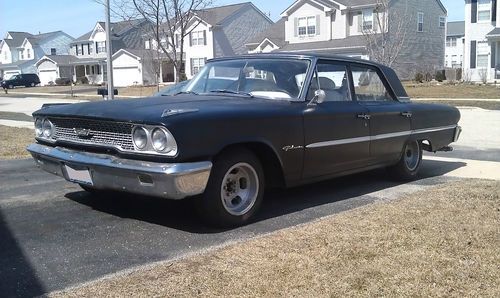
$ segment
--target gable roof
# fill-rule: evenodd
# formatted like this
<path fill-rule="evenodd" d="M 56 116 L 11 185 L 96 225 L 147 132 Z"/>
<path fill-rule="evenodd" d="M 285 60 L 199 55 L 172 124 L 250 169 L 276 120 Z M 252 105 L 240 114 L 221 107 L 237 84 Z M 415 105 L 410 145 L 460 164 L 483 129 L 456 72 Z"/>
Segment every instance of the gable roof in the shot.
<path fill-rule="evenodd" d="M 465 21 L 458 21 L 454 22 L 448 22 L 447 25 L 447 36 L 465 36 Z"/>
<path fill-rule="evenodd" d="M 138 19 L 134 20 L 129 20 L 117 22 L 111 22 L 112 39 L 118 39 L 122 38 L 124 34 L 131 30 L 140 26 L 147 21 L 144 19 Z M 94 31 L 95 27 L 94 28 L 88 32 L 75 39 L 72 43 L 76 43 L 89 40 Z M 105 30 L 105 22 L 98 21 L 95 25 L 99 24 Z"/>
<path fill-rule="evenodd" d="M 70 36 L 60 30 L 58 31 L 50 32 L 38 34 L 34 35 L 27 32 L 21 32 L 9 31 L 8 33 L 13 39 L 5 39 L 5 42 L 12 48 L 20 47 L 26 39 L 34 46 L 38 45 L 56 36 L 57 35 L 62 34 Z"/>
<path fill-rule="evenodd" d="M 223 6 L 210 8 L 205 9 L 196 11 L 195 14 L 199 17 L 204 21 L 213 26 L 220 24 L 224 20 L 238 11 L 245 6 L 252 4 L 249 2 L 244 2 L 246 3 L 241 3 Z"/>
<path fill-rule="evenodd" d="M 219 25 L 225 21 L 228 18 L 235 14 L 242 9 L 246 7 L 251 7 L 255 9 L 271 22 L 272 22 L 267 15 L 266 15 L 256 7 L 250 2 L 244 2 L 240 3 L 228 5 L 209 8 L 204 9 L 195 11 L 195 15 L 210 25 L 214 26 Z"/>
<path fill-rule="evenodd" d="M 71 65 L 72 62 L 77 60 L 77 58 L 71 55 L 45 55 L 39 60 L 34 64 L 37 66 L 41 63 L 46 60 L 49 60 L 60 66 L 66 66 Z"/>
<path fill-rule="evenodd" d="M 266 30 L 254 37 L 250 41 L 247 45 L 260 45 L 265 39 L 269 40 L 277 46 L 280 47 L 284 46 L 286 42 L 285 39 L 285 26 L 286 18 L 281 18 L 280 20 L 272 25 Z"/>

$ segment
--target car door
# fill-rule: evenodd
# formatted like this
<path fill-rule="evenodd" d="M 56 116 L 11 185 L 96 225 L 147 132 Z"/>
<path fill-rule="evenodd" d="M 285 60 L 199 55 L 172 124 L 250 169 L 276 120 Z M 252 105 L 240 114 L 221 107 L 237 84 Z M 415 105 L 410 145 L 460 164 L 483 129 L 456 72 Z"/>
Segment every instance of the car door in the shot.
<path fill-rule="evenodd" d="M 351 65 L 355 97 L 357 101 L 368 110 L 370 119 L 370 134 L 371 138 L 370 149 L 371 160 L 378 162 L 389 162 L 399 159 L 405 144 L 411 134 L 411 112 L 408 105 L 397 100 L 387 81 L 378 68 L 370 66 L 360 65 Z"/>
<path fill-rule="evenodd" d="M 310 85 L 308 95 L 308 102 L 312 99 L 316 90 L 321 89 L 327 94 L 324 102 L 315 104 L 309 104 L 304 112 L 304 125 L 305 147 L 303 179 L 332 175 L 364 166 L 369 157 L 369 120 L 367 119 L 368 109 L 352 100 L 352 93 L 347 64 L 339 62 L 326 60 L 321 60 L 317 63 L 315 75 Z"/>

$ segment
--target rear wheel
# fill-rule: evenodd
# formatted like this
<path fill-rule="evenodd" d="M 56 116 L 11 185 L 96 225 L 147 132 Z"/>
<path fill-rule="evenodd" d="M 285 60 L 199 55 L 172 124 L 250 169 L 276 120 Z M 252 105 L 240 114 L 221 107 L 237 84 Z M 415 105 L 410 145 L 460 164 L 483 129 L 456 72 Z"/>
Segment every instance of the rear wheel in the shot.
<path fill-rule="evenodd" d="M 262 167 L 257 157 L 250 151 L 244 148 L 236 150 L 227 151 L 221 154 L 215 161 L 205 193 L 197 199 L 197 209 L 200 215 L 211 224 L 222 227 L 231 227 L 240 226 L 248 223 L 259 208 L 263 198 L 264 188 L 264 176 Z"/>
<path fill-rule="evenodd" d="M 411 180 L 415 179 L 419 172 L 422 160 L 423 152 L 421 143 L 418 141 L 408 141 L 405 145 L 401 158 L 397 164 L 389 168 L 388 169 L 392 177 L 398 180 Z"/>
<path fill-rule="evenodd" d="M 32 87 L 35 87 L 36 84 L 33 82 L 29 85 Z"/>

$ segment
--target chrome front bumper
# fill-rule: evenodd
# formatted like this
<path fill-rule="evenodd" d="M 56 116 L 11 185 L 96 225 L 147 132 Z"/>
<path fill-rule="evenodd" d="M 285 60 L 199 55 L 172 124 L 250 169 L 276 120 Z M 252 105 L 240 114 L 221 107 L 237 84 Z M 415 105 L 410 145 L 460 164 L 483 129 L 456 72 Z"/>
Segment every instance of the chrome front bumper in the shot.
<path fill-rule="evenodd" d="M 87 184 L 93 188 L 104 190 L 115 190 L 170 199 L 181 199 L 203 193 L 208 182 L 212 165 L 210 161 L 189 163 L 160 163 L 118 158 L 112 155 L 82 152 L 59 147 L 51 147 L 39 144 L 30 144 L 27 149 L 31 154 L 39 167 L 48 172 L 62 177 L 69 181 L 82 184 Z M 69 178 L 67 168 L 87 171 L 91 178 L 91 183 L 82 183 Z"/>

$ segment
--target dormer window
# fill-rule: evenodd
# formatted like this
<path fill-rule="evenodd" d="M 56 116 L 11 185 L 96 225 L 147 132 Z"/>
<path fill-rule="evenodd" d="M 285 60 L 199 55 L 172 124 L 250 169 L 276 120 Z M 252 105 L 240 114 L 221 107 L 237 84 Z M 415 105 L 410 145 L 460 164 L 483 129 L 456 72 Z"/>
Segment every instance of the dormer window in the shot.
<path fill-rule="evenodd" d="M 206 35 L 205 31 L 194 31 L 190 34 L 191 38 L 191 46 L 201 45 L 205 45 L 205 35 Z"/>
<path fill-rule="evenodd" d="M 31 59 L 31 50 L 30 49 L 26 49 L 27 55 L 27 59 Z"/>
<path fill-rule="evenodd" d="M 362 20 L 363 22 L 362 27 L 364 31 L 368 31 L 373 30 L 373 10 L 369 9 L 365 9 L 367 10 L 363 10 L 362 15 L 363 15 Z"/>
<path fill-rule="evenodd" d="M 298 18 L 298 34 L 300 37 L 317 35 L 316 34 L 316 25 L 317 21 L 315 16 L 311 16 L 313 17 L 304 17 Z"/>

